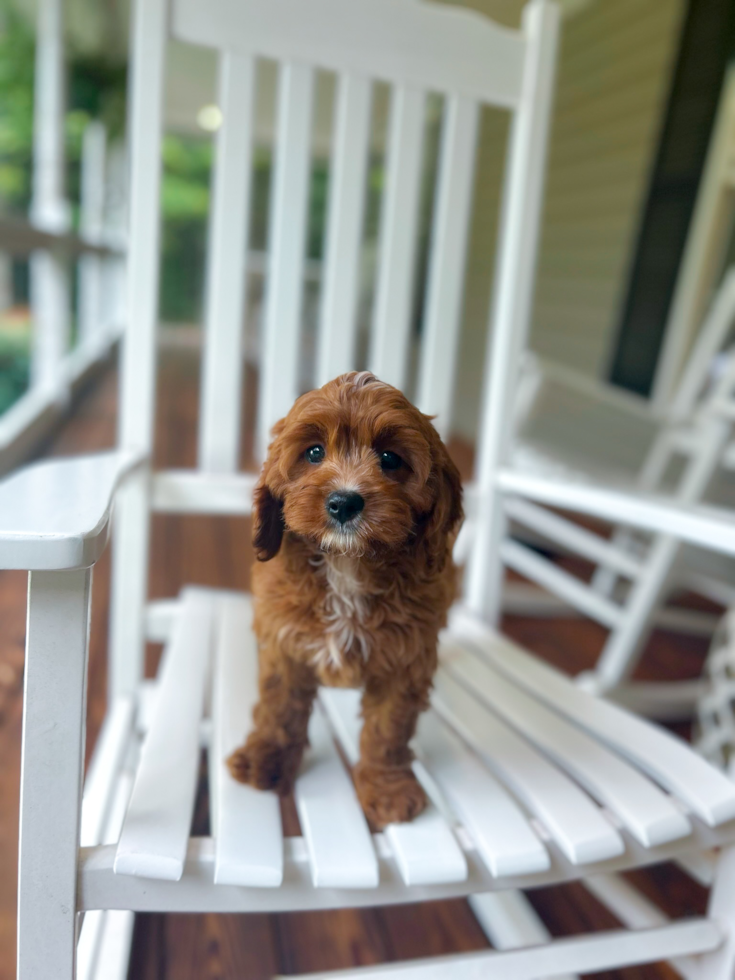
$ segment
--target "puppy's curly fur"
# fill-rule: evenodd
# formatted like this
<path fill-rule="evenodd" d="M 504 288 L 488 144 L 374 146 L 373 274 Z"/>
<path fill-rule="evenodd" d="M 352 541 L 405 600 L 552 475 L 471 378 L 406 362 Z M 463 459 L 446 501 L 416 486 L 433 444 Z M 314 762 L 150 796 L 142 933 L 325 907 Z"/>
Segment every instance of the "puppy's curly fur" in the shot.
<path fill-rule="evenodd" d="M 377 827 L 415 817 L 426 805 L 425 795 L 412 774 L 410 745 L 419 713 L 426 708 L 437 661 L 437 636 L 455 592 L 455 569 L 451 556 L 452 542 L 462 518 L 462 493 L 459 475 L 432 423 L 397 390 L 366 372 L 353 372 L 299 398 L 287 416 L 274 427 L 273 440 L 254 495 L 253 540 L 259 562 L 254 569 L 255 629 L 259 641 L 260 699 L 254 710 L 254 726 L 245 744 L 227 760 L 233 776 L 256 787 L 287 793 L 291 789 L 307 739 L 307 726 L 318 684 L 363 688 L 361 757 L 353 775 L 364 812 Z M 326 510 L 327 496 L 335 491 L 360 493 L 365 508 L 343 525 Z"/>

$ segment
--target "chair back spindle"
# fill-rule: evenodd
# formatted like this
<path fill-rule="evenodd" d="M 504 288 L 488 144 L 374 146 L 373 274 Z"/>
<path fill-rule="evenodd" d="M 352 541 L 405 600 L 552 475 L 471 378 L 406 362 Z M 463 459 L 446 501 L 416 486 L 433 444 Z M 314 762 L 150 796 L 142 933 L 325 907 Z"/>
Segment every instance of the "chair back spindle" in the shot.
<path fill-rule="evenodd" d="M 263 456 L 273 424 L 286 413 L 297 396 L 300 343 L 300 316 L 302 307 L 304 255 L 310 168 L 309 159 L 313 89 L 313 69 L 302 65 L 290 63 L 281 68 L 279 83 L 278 116 L 268 249 L 269 254 L 262 347 L 258 436 L 259 454 Z"/>
<path fill-rule="evenodd" d="M 250 180 L 244 178 L 251 170 L 255 81 L 255 62 L 251 56 L 227 53 L 221 57 L 219 95 L 223 121 L 217 135 L 216 144 L 207 274 L 198 462 L 201 469 L 210 472 L 230 473 L 237 471 L 240 452 L 243 317 L 245 292 L 247 235 L 250 222 Z"/>
<path fill-rule="evenodd" d="M 454 95 L 447 101 L 444 116 L 429 268 L 427 278 L 426 315 L 421 360 L 419 369 L 418 406 L 424 413 L 435 415 L 437 427 L 443 438 L 449 437 L 454 379 L 461 321 L 462 303 L 479 115 L 478 102 Z"/>
<path fill-rule="evenodd" d="M 332 157 L 327 222 L 324 276 L 323 280 L 316 383 L 318 387 L 344 372 L 356 367 L 357 304 L 360 287 L 360 252 L 370 131 L 371 84 L 368 78 L 351 73 L 340 76 L 337 96 L 336 127 Z"/>
<path fill-rule="evenodd" d="M 386 170 L 379 248 L 380 261 L 376 290 L 374 318 L 368 362 L 369 369 L 384 381 L 401 389 L 405 387 L 408 364 L 411 304 L 413 294 L 417 236 L 418 205 L 420 188 L 425 104 L 425 92 L 410 86 L 402 85 L 393 91 L 391 101 Z"/>

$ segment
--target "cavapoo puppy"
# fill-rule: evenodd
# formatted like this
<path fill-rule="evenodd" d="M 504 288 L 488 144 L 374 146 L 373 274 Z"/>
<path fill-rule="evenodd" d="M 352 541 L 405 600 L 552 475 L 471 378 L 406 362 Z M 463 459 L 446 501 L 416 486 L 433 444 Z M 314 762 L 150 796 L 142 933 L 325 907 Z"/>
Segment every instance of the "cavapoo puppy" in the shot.
<path fill-rule="evenodd" d="M 429 418 L 421 413 L 397 390 L 366 372 L 352 372 L 300 397 L 285 418 L 273 428 L 273 440 L 254 494 L 253 541 L 258 561 L 253 571 L 254 625 L 259 644 L 260 698 L 254 710 L 254 726 L 244 746 L 233 753 L 227 762 L 234 777 L 258 788 L 290 791 L 307 741 L 308 722 L 318 685 L 363 688 L 361 758 L 353 773 L 358 795 L 366 815 L 377 827 L 414 818 L 426 806 L 425 794 L 412 773 L 410 744 L 419 713 L 426 708 L 437 661 L 437 637 L 455 592 L 455 570 L 450 551 L 463 515 L 460 476 Z"/>

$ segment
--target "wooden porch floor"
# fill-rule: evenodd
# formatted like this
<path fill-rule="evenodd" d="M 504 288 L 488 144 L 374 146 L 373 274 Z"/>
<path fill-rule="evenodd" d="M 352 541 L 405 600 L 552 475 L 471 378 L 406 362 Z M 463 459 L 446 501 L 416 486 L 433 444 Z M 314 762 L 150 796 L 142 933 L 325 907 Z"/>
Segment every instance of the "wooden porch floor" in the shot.
<path fill-rule="evenodd" d="M 276 974 L 291 974 L 485 948 L 488 944 L 465 901 L 450 901 L 383 909 L 251 916 L 140 915 L 137 919 L 129 980 L 264 980 Z M 0 980 L 15 977 L 15 907 L 26 578 L 22 573 L 4 572 L 0 574 Z M 247 588 L 251 558 L 248 520 L 157 515 L 154 520 L 150 591 L 153 598 L 175 595 L 184 583 Z M 191 352 L 168 352 L 162 357 L 156 453 L 159 466 L 193 465 L 199 364 Z M 605 634 L 599 627 L 576 618 L 532 619 L 507 618 L 506 631 L 536 653 L 574 673 L 592 664 Z M 116 373 L 110 369 L 89 389 L 47 450 L 51 456 L 93 451 L 114 446 L 116 422 Z M 567 935 L 584 930 L 616 927 L 617 921 L 578 884 L 531 893 L 531 901 L 554 935 Z M 92 750 L 105 707 L 109 566 L 109 551 L 95 571 L 89 681 L 87 755 Z M 673 867 L 667 866 L 636 874 L 635 881 L 671 915 L 701 914 L 706 893 Z M 685 677 L 698 674 L 707 643 L 658 632 L 649 647 L 645 675 Z M 608 977 L 661 978 L 675 975 L 666 966 L 611 972 Z M 468 454 L 456 446 L 458 463 L 466 462 Z M 152 670 L 158 651 L 151 647 L 148 665 Z M 289 823 L 295 818 L 291 807 L 286 807 Z"/>

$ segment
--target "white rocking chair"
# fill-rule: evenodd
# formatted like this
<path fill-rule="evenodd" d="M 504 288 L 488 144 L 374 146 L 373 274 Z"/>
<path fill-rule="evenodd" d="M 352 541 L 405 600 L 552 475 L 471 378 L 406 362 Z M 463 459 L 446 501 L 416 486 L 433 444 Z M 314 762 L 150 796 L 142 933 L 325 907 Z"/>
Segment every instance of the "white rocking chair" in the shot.
<path fill-rule="evenodd" d="M 0 485 L 0 567 L 30 569 L 24 717 L 19 890 L 18 980 L 124 977 L 135 911 L 276 911 L 378 905 L 528 888 L 585 878 L 632 930 L 364 971 L 363 977 L 539 977 L 671 958 L 685 977 L 730 978 L 735 962 L 735 785 L 674 737 L 579 688 L 484 625 L 498 605 L 507 495 L 525 493 L 507 468 L 508 418 L 529 312 L 557 31 L 557 11 L 547 0 L 531 0 L 520 33 L 499 28 L 471 12 L 401 0 L 137 0 L 132 91 L 132 190 L 128 327 L 124 345 L 119 452 L 31 465 Z M 268 295 L 257 421 L 260 441 L 296 395 L 310 100 L 315 65 L 338 72 L 339 91 L 321 337 L 320 378 L 353 366 L 355 277 L 372 77 L 394 85 L 371 368 L 399 386 L 405 382 L 411 261 L 424 92 L 446 92 L 445 119 L 420 382 L 422 408 L 441 408 L 451 394 L 475 130 L 481 102 L 505 106 L 514 114 L 475 499 L 477 507 L 465 592 L 444 638 L 433 708 L 420 722 L 416 769 L 434 804 L 415 821 L 371 836 L 332 735 L 354 760 L 358 733 L 357 695 L 325 690 L 309 727 L 311 745 L 295 789 L 302 836 L 284 839 L 276 797 L 231 781 L 222 759 L 247 730 L 258 677 L 247 596 L 187 587 L 177 600 L 145 604 L 150 511 L 248 514 L 254 476 L 237 472 L 240 440 L 241 326 L 255 56 L 282 60 Z M 198 471 L 150 472 L 155 374 L 160 145 L 165 43 L 169 30 L 175 38 L 222 48 L 221 101 L 224 119 L 217 143 Z M 735 527 L 700 509 L 540 480 L 527 490 L 529 497 L 735 553 Z M 113 502 L 115 515 L 109 709 L 82 794 L 86 657 L 92 568 L 106 545 Z M 716 866 L 709 915 L 670 924 L 613 873 L 673 858 Z M 208 746 L 212 835 L 190 838 L 201 745 Z M 153 686 L 141 681 L 145 638 L 167 641 L 161 671 Z"/>
<path fill-rule="evenodd" d="M 655 717 L 684 717 L 691 714 L 704 682 L 630 682 L 631 678 L 666 594 L 677 586 L 691 589 L 727 606 L 733 601 L 733 564 L 685 551 L 682 542 L 668 535 L 637 535 L 626 529 L 617 529 L 610 541 L 588 535 L 576 524 L 518 501 L 510 504 L 510 513 L 518 525 L 565 551 L 582 554 L 596 566 L 589 587 L 534 556 L 530 559 L 514 546 L 515 567 L 533 581 L 542 584 L 579 611 L 606 626 L 610 630 L 596 667 L 583 678 L 588 687 Z M 735 315 L 735 269 L 728 272 L 715 296 L 675 396 L 635 478 L 611 466 L 606 470 L 581 465 L 582 451 L 563 460 L 524 443 L 522 434 L 514 443 L 513 469 L 530 476 L 551 474 L 570 483 L 587 483 L 591 479 L 643 493 L 660 492 L 681 503 L 698 503 L 705 497 L 718 473 L 731 466 L 733 420 L 735 416 L 735 349 L 727 349 Z M 628 430 L 642 427 L 642 418 L 628 417 Z M 624 427 L 611 426 L 607 434 L 623 439 Z M 713 381 L 709 372 L 716 356 L 720 375 Z M 552 398 L 536 411 L 554 411 Z M 681 461 L 672 488 L 670 472 Z"/>

